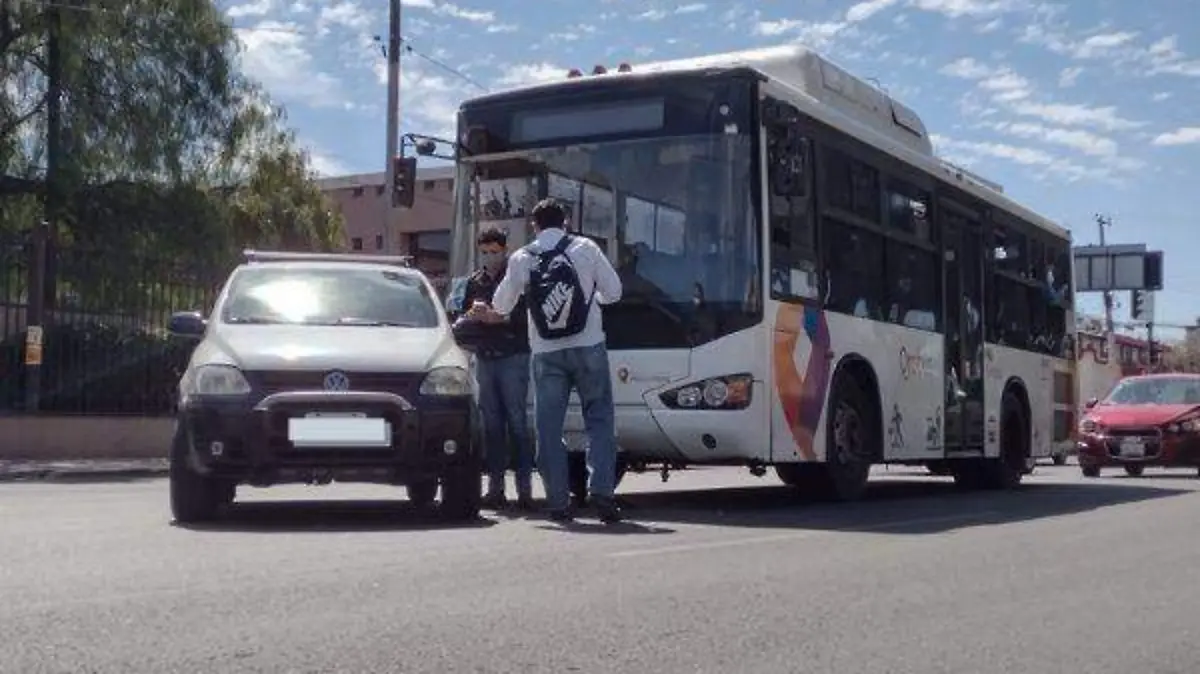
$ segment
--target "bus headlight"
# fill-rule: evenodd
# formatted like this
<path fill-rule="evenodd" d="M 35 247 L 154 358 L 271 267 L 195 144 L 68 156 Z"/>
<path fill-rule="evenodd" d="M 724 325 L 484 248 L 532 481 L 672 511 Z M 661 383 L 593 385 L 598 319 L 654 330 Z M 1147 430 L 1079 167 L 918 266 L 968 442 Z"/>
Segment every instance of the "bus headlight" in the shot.
<path fill-rule="evenodd" d="M 734 410 L 747 408 L 750 404 L 753 379 L 750 374 L 737 374 L 710 378 L 661 393 L 660 398 L 667 407 L 674 409 L 718 410 Z"/>

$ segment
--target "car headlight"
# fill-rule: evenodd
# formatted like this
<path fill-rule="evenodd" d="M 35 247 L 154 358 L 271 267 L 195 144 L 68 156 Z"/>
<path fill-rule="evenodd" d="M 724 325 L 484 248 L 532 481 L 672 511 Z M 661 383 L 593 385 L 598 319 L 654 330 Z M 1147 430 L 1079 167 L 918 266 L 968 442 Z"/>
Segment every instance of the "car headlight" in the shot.
<path fill-rule="evenodd" d="M 439 367 L 429 372 L 422 381 L 419 390 L 420 395 L 433 396 L 466 396 L 471 395 L 470 378 L 466 369 L 458 367 Z"/>
<path fill-rule="evenodd" d="M 1168 430 L 1172 432 L 1181 433 L 1196 433 L 1200 432 L 1200 416 L 1192 416 L 1169 425 Z"/>
<path fill-rule="evenodd" d="M 247 380 L 238 368 L 228 365 L 203 365 L 194 369 L 189 375 L 185 376 L 183 390 L 186 395 L 207 396 L 235 396 L 248 394 L 251 388 Z"/>
<path fill-rule="evenodd" d="M 660 398 L 667 407 L 678 409 L 718 410 L 734 410 L 747 408 L 751 402 L 752 376 L 748 374 L 739 374 L 711 378 L 670 390 L 660 394 Z"/>

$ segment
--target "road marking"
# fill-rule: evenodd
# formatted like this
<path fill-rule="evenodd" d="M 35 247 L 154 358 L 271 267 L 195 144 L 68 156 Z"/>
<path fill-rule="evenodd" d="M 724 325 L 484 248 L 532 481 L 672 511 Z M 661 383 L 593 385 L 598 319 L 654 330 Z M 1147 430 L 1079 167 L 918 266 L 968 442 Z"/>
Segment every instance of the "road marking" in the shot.
<path fill-rule="evenodd" d="M 894 521 L 856 529 L 841 531 L 833 529 L 810 530 L 765 536 L 714 541 L 627 550 L 610 553 L 606 556 L 610 558 L 621 559 L 679 553 L 685 553 L 725 548 L 793 541 L 838 533 L 863 533 L 884 532 L 892 529 L 930 525 L 953 522 L 965 522 L 973 520 L 983 520 L 998 513 L 994 511 L 978 512 Z"/>

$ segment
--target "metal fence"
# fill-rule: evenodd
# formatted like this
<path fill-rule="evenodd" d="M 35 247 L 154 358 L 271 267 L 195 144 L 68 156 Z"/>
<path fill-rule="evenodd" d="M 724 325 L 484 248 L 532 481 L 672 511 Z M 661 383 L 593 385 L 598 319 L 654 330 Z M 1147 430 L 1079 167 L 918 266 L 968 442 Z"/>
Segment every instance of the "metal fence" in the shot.
<path fill-rule="evenodd" d="M 53 244 L 44 230 L 38 228 L 25 235 L 0 238 L 0 365 L 0 412 L 158 416 L 172 413 L 177 383 L 195 343 L 168 335 L 166 328 L 171 313 L 182 310 L 207 310 L 232 265 L 199 265 L 180 256 L 115 250 L 109 245 Z"/>

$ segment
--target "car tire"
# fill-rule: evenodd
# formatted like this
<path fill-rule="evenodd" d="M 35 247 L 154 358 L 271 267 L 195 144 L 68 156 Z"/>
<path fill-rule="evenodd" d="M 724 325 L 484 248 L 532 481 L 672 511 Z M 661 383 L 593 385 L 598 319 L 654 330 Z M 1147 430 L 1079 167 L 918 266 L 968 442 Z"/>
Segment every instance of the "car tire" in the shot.
<path fill-rule="evenodd" d="M 481 509 L 482 501 L 483 473 L 481 463 L 478 456 L 473 456 L 463 462 L 448 469 L 441 478 L 441 509 L 446 518 L 456 521 L 467 521 L 477 519 Z"/>
<path fill-rule="evenodd" d="M 423 509 L 432 506 L 436 499 L 438 488 L 438 481 L 435 479 L 428 479 L 424 480 L 417 480 L 405 485 L 406 492 L 409 500 L 415 507 Z"/>
<path fill-rule="evenodd" d="M 1081 474 L 1086 478 L 1096 478 L 1100 476 L 1101 470 L 1099 466 L 1089 465 L 1081 466 Z"/>
<path fill-rule="evenodd" d="M 568 483 L 573 505 L 578 508 L 586 505 L 588 498 L 588 472 L 586 458 L 586 452 L 568 452 Z M 628 468 L 628 462 L 624 457 L 618 456 L 615 467 L 614 490 L 619 486 Z"/>
<path fill-rule="evenodd" d="M 871 466 L 877 449 L 876 444 L 878 433 L 874 425 L 867 397 L 853 377 L 838 375 L 830 395 L 827 417 L 826 461 L 823 466 L 824 495 L 832 500 L 847 502 L 860 500 L 865 494 L 868 486 Z M 839 428 L 844 432 L 840 441 L 838 436 Z"/>
<path fill-rule="evenodd" d="M 236 495 L 236 485 L 218 480 L 194 471 L 190 465 L 188 456 L 189 448 L 186 432 L 181 425 L 177 425 L 170 450 L 168 473 L 171 512 L 175 521 L 180 524 L 193 524 L 206 522 L 215 519 L 221 507 L 232 502 Z"/>
<path fill-rule="evenodd" d="M 1125 464 L 1123 468 L 1126 474 L 1130 477 L 1141 477 L 1144 473 L 1145 466 L 1140 464 Z"/>

